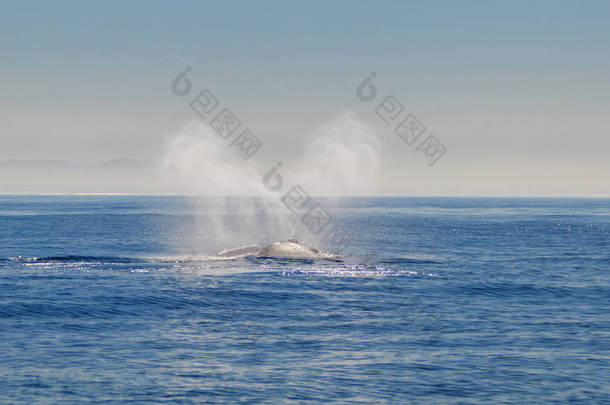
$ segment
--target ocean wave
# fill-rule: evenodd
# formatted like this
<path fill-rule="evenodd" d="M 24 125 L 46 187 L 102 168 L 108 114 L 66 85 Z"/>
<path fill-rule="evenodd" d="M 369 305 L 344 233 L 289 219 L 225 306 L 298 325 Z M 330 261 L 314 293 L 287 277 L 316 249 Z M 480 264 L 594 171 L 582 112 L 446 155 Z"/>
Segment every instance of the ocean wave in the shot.
<path fill-rule="evenodd" d="M 138 260 L 136 259 L 127 257 L 105 256 L 70 255 L 65 255 L 61 256 L 28 257 L 18 256 L 11 257 L 6 260 L 11 261 L 25 263 L 68 263 L 78 262 L 89 263 L 132 263 Z"/>
<path fill-rule="evenodd" d="M 381 259 L 378 263 L 389 264 L 438 264 L 442 263 L 441 261 L 432 259 L 430 258 L 414 256 L 408 257 L 393 257 Z"/>

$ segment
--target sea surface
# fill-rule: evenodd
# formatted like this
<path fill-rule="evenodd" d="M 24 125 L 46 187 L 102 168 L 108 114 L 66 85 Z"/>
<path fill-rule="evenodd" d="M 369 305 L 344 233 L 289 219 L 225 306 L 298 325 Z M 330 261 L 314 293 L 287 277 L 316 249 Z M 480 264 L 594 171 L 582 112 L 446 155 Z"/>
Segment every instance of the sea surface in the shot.
<path fill-rule="evenodd" d="M 160 403 L 189 404 L 193 403 L 530 404 L 610 404 L 610 199 L 347 198 L 321 200 L 334 221 L 353 233 L 352 245 L 337 259 L 303 259 L 248 256 L 222 259 L 214 256 L 216 250 L 274 239 L 265 228 L 266 210 L 258 205 L 246 212 L 218 198 L 135 196 L 0 196 L 0 404 Z M 225 226 L 232 223 L 258 223 L 261 230 L 232 237 Z"/>

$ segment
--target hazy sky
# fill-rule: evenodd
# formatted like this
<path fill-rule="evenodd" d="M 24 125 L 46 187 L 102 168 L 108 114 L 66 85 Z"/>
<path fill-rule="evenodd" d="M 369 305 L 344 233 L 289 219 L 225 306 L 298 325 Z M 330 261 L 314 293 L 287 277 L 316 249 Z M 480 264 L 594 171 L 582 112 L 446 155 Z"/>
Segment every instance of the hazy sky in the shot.
<path fill-rule="evenodd" d="M 176 139 L 186 131 L 201 135 L 189 102 L 206 87 L 264 142 L 254 159 L 241 163 L 250 172 L 263 173 L 279 161 L 303 187 L 325 193 L 334 191 L 316 184 L 329 179 L 341 183 L 336 192 L 420 195 L 554 195 L 610 196 L 610 2 L 517 1 L 277 2 L 167 2 L 145 1 L 115 2 L 43 2 L 15 1 L 0 5 L 0 141 L 0 193 L 25 192 L 206 192 L 212 166 L 195 164 L 194 152 L 206 145 L 191 139 L 192 149 L 173 154 Z M 374 111 L 387 95 L 392 95 L 424 124 L 427 132 L 413 145 L 406 145 Z M 433 133 L 448 151 L 431 167 L 417 145 Z M 179 98 L 170 90 L 171 81 L 188 65 L 193 93 Z M 367 104 L 356 97 L 356 88 L 372 71 L 378 96 Z M 190 163 L 177 171 L 166 166 L 189 155 Z M 305 175 L 308 165 L 332 176 Z M 242 174 L 229 175 L 225 182 L 242 181 Z M 228 172 L 240 171 L 237 161 L 230 164 Z M 356 127 L 357 137 L 344 137 Z M 191 189 L 202 169 L 202 180 Z M 226 171 L 214 171 L 213 176 L 225 176 Z"/>

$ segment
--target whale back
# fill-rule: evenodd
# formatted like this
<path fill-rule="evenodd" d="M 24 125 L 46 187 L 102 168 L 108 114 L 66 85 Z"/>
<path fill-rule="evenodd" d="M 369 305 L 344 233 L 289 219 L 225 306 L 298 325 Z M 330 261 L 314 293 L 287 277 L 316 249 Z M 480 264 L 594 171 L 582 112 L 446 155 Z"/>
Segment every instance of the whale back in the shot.
<path fill-rule="evenodd" d="M 261 249 L 258 245 L 253 244 L 247 245 L 240 247 L 223 250 L 217 253 L 217 256 L 225 258 L 238 257 L 253 255 L 257 255 Z"/>
<path fill-rule="evenodd" d="M 290 239 L 288 240 L 274 243 L 271 245 L 262 249 L 256 256 L 299 258 L 333 258 L 337 257 L 321 249 L 305 246 L 295 239 Z"/>
<path fill-rule="evenodd" d="M 307 246 L 295 239 L 287 239 L 289 240 L 274 243 L 263 248 L 255 244 L 247 245 L 240 247 L 223 250 L 216 254 L 217 257 L 228 258 L 235 258 L 247 256 L 266 257 L 299 258 L 314 258 L 337 259 L 338 255 L 333 254 L 321 249 Z"/>

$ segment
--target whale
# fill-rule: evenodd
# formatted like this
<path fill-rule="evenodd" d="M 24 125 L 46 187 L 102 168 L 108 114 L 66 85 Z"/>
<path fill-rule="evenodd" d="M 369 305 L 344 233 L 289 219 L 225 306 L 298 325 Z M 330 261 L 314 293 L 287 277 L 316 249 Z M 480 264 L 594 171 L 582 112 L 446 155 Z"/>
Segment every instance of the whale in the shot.
<path fill-rule="evenodd" d="M 276 242 L 270 245 L 262 247 L 254 244 L 223 250 L 217 253 L 217 257 L 228 258 L 234 258 L 247 256 L 262 257 L 294 258 L 327 259 L 337 259 L 341 256 L 332 253 L 320 248 L 310 247 L 305 245 L 296 239 L 291 238 L 284 241 Z"/>

